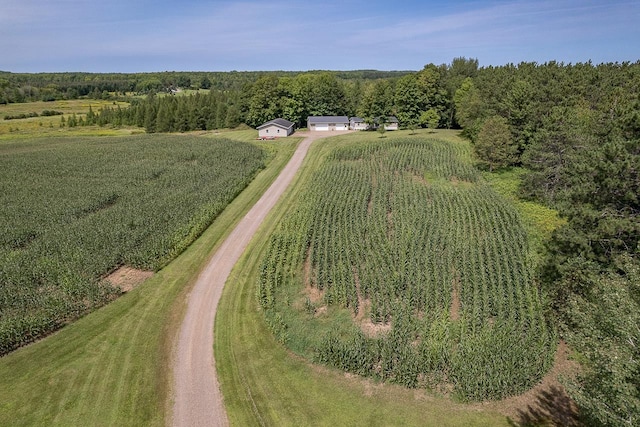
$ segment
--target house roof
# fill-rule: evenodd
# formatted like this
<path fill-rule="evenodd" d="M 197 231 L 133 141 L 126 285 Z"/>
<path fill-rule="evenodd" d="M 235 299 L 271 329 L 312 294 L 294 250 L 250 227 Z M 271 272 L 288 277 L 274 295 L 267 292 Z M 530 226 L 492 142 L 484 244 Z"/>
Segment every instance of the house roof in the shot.
<path fill-rule="evenodd" d="M 275 119 L 267 122 L 257 127 L 258 130 L 265 128 L 272 125 L 285 129 L 288 129 L 295 125 L 294 124 L 294 123 L 284 119 L 280 118 Z"/>
<path fill-rule="evenodd" d="M 350 121 L 354 123 L 364 123 L 364 119 L 359 117 L 351 117 Z"/>
<path fill-rule="evenodd" d="M 336 123 L 348 123 L 349 121 L 348 116 L 308 116 L 308 124 L 315 124 Z"/>
<path fill-rule="evenodd" d="M 384 121 L 384 123 L 388 124 L 392 124 L 399 123 L 398 119 L 394 116 L 389 116 L 385 119 L 387 120 L 382 120 L 382 118 L 381 117 L 377 117 L 374 119 L 375 123 L 380 123 Z"/>

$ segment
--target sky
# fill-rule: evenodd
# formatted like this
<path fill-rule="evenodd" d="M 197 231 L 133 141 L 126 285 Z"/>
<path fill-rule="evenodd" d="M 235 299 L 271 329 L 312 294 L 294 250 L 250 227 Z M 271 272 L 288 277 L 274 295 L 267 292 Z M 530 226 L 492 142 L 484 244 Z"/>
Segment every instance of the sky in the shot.
<path fill-rule="evenodd" d="M 591 61 L 595 63 L 640 61 L 640 0 L 344 0 L 313 1 L 291 0 L 238 0 L 0 0 L 0 70 L 14 72 L 97 72 L 327 70 L 420 70 L 427 64 L 448 64 L 456 57 L 476 58 L 482 66 L 554 61 L 572 63 Z"/>

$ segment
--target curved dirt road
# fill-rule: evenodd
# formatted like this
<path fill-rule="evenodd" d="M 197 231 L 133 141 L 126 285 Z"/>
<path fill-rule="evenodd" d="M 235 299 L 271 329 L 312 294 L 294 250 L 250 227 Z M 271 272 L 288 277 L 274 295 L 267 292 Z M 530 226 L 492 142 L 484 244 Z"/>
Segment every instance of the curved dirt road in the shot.
<path fill-rule="evenodd" d="M 213 329 L 217 306 L 225 283 L 232 269 L 263 220 L 276 203 L 290 183 L 301 165 L 310 145 L 314 140 L 348 132 L 322 132 L 318 134 L 301 134 L 307 137 L 301 142 L 288 163 L 274 182 L 220 246 L 198 278 L 187 298 L 187 308 L 174 349 L 173 374 L 173 425 L 182 427 L 207 426 L 225 426 L 229 424 L 218 383 L 213 355 Z"/>

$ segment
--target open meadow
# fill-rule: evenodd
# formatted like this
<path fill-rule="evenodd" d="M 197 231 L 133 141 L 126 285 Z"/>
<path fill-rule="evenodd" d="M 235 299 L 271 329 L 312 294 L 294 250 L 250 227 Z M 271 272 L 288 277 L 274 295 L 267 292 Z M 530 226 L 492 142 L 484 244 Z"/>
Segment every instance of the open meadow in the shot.
<path fill-rule="evenodd" d="M 68 135 L 70 133 L 78 134 L 60 126 L 63 117 L 66 122 L 74 113 L 78 118 L 86 116 L 90 109 L 96 114 L 101 107 L 124 108 L 130 104 L 126 102 L 89 99 L 75 99 L 71 100 L 44 101 L 21 103 L 0 104 L 0 141 L 21 138 L 30 138 L 34 136 Z M 132 129 L 122 129 L 118 130 L 106 128 L 99 131 L 95 128 L 90 130 L 82 129 L 81 133 L 93 135 L 99 134 L 108 135 L 126 134 L 130 133 Z M 25 118 L 16 118 L 25 116 Z M 17 117 L 13 119 L 6 118 Z"/>

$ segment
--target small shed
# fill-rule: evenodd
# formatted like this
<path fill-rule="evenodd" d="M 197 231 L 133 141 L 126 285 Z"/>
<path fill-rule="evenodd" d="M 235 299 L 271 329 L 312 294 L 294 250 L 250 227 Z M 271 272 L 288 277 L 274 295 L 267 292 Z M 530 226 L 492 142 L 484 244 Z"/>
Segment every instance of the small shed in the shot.
<path fill-rule="evenodd" d="M 345 131 L 349 130 L 349 118 L 345 116 L 309 116 L 307 122 L 307 126 L 310 131 Z"/>
<path fill-rule="evenodd" d="M 358 117 L 351 117 L 350 120 L 350 129 L 355 130 L 368 130 L 370 126 L 362 118 Z"/>
<path fill-rule="evenodd" d="M 259 133 L 259 138 L 264 139 L 269 138 L 267 139 L 282 137 L 286 137 L 290 135 L 294 132 L 294 123 L 287 120 L 280 118 L 278 118 L 267 122 L 261 125 L 256 128 Z"/>

